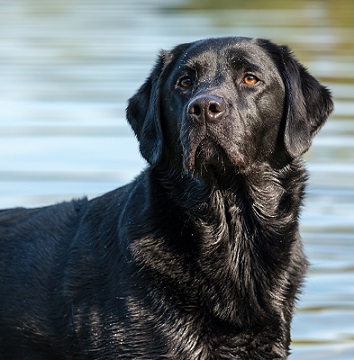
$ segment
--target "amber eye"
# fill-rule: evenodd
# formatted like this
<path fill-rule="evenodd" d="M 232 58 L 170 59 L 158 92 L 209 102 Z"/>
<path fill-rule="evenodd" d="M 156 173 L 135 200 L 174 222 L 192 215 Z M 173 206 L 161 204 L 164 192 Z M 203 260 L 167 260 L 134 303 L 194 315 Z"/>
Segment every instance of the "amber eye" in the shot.
<path fill-rule="evenodd" d="M 259 81 L 257 77 L 251 74 L 246 74 L 243 79 L 243 82 L 247 85 L 254 85 Z"/>
<path fill-rule="evenodd" d="M 186 76 L 186 77 L 181 78 L 178 83 L 178 85 L 184 88 L 188 88 L 188 87 L 192 86 L 193 82 L 192 82 L 191 78 Z"/>

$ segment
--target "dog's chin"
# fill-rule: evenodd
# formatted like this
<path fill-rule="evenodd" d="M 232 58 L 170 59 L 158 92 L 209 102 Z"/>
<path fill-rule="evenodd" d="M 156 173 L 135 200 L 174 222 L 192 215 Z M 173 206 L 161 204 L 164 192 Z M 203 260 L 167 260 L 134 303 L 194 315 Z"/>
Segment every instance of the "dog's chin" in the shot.
<path fill-rule="evenodd" d="M 210 138 L 206 138 L 189 151 L 187 155 L 184 159 L 184 166 L 185 170 L 200 178 L 216 178 L 223 174 L 231 172 L 236 174 L 239 170 L 240 165 L 240 158 L 236 156 L 231 156 L 234 154 L 229 154 L 222 146 L 218 144 Z"/>

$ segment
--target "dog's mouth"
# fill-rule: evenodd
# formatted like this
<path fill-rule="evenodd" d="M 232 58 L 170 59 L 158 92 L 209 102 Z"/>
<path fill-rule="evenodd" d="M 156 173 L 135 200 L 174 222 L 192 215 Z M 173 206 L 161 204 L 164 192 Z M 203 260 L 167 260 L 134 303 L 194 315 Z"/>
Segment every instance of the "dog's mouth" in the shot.
<path fill-rule="evenodd" d="M 184 166 L 185 170 L 200 174 L 210 174 L 223 172 L 227 169 L 236 169 L 240 164 L 240 156 L 226 149 L 230 149 L 230 143 L 228 147 L 221 144 L 208 134 L 203 137 L 195 137 L 188 147 L 184 147 Z"/>

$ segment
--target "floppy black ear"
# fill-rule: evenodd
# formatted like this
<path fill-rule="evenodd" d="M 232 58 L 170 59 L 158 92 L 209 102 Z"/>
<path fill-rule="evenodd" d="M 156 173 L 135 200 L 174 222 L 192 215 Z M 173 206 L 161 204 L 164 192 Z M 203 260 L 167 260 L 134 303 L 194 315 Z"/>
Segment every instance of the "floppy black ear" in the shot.
<path fill-rule="evenodd" d="M 329 90 L 323 86 L 312 76 L 308 72 L 291 54 L 290 50 L 286 46 L 282 46 L 282 51 L 283 63 L 285 68 L 283 74 L 287 89 L 286 120 L 284 138 L 285 147 L 291 157 L 295 158 L 301 155 L 309 149 L 312 139 L 316 134 L 324 123 L 333 109 L 333 104 L 331 95 Z"/>
<path fill-rule="evenodd" d="M 134 96 L 129 101 L 127 109 L 127 118 L 135 133 L 140 143 L 140 151 L 143 157 L 152 165 L 156 165 L 162 156 L 163 144 L 163 139 L 160 120 L 160 103 L 159 96 L 160 78 L 164 65 L 164 57 L 162 51 L 155 66 L 150 75 Z"/>

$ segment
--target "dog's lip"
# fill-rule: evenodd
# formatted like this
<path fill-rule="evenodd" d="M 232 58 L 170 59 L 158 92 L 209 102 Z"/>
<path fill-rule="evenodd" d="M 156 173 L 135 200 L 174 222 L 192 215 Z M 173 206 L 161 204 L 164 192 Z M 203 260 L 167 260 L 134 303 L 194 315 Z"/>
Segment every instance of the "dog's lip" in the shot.
<path fill-rule="evenodd" d="M 183 133 L 185 134 L 181 138 L 181 142 L 183 150 L 183 166 L 186 171 L 190 170 L 192 171 L 195 167 L 197 150 L 200 145 L 207 136 L 207 130 L 205 126 L 193 126 L 189 127 Z"/>
<path fill-rule="evenodd" d="M 183 167 L 185 171 L 194 171 L 197 165 L 209 165 L 213 163 L 216 166 L 225 167 L 225 166 L 237 168 L 243 166 L 244 157 L 240 151 L 240 145 L 233 140 L 226 134 L 219 130 L 219 126 L 223 127 L 223 124 L 210 124 L 206 123 L 202 124 L 192 121 L 190 117 L 186 116 L 182 122 L 182 126 L 180 130 L 180 140 L 182 147 L 182 155 Z M 208 145 L 210 147 L 209 156 L 208 153 Z M 228 118 L 223 121 L 227 122 Z"/>
<path fill-rule="evenodd" d="M 185 149 L 184 147 L 183 156 L 183 165 L 184 169 L 188 171 L 188 170 L 191 171 L 195 168 L 196 163 L 197 151 L 199 144 L 196 145 L 188 149 Z"/>
<path fill-rule="evenodd" d="M 207 134 L 202 138 L 192 144 L 194 145 L 190 147 L 190 151 L 184 154 L 184 168 L 187 170 L 193 171 L 196 167 L 198 160 L 202 158 L 203 165 L 214 166 L 217 170 L 217 168 L 220 163 L 220 159 L 225 159 L 225 160 L 229 157 L 227 153 L 223 147 L 215 140 Z M 208 152 L 210 153 L 208 156 Z"/>
<path fill-rule="evenodd" d="M 193 143 L 193 146 L 189 146 L 189 150 L 184 149 L 184 158 L 183 165 L 185 170 L 192 171 L 196 169 L 196 164 L 204 155 L 203 165 L 214 166 L 217 170 L 218 166 L 223 167 L 227 164 L 232 167 L 238 167 L 242 165 L 241 157 L 237 149 L 231 148 L 231 150 L 229 146 L 224 146 L 218 141 L 208 134 Z M 213 156 L 205 156 L 208 152 L 208 149 Z M 204 148 L 209 147 L 209 149 Z"/>

